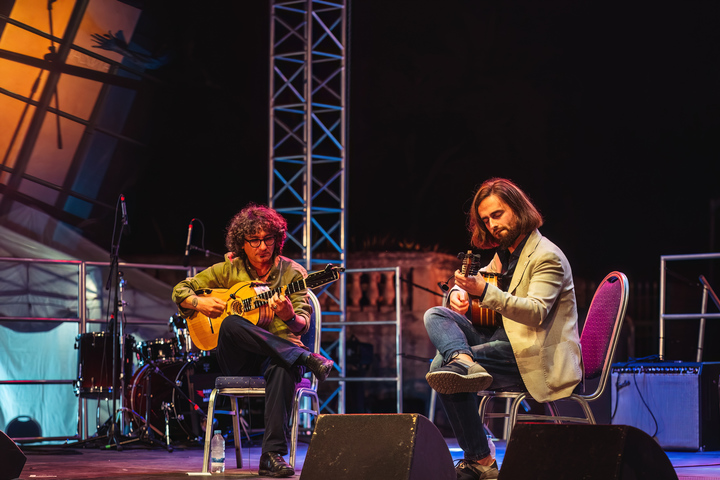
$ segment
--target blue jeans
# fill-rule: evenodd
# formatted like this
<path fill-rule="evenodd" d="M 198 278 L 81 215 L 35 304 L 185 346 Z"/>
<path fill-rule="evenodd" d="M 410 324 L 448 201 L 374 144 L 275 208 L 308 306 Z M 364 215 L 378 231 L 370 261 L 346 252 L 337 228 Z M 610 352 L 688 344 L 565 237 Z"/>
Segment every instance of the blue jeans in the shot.
<path fill-rule="evenodd" d="M 504 328 L 475 327 L 465 316 L 444 307 L 434 307 L 425 312 L 424 323 L 430 339 L 439 352 L 431 364 L 430 371 L 433 371 L 448 363 L 460 353 L 465 353 L 471 356 L 493 376 L 493 382 L 490 387 L 494 389 L 523 385 L 512 349 Z M 490 454 L 486 436 L 478 413 L 479 399 L 477 393 L 438 394 L 459 445 L 463 449 L 465 460 L 479 460 L 486 457 Z"/>

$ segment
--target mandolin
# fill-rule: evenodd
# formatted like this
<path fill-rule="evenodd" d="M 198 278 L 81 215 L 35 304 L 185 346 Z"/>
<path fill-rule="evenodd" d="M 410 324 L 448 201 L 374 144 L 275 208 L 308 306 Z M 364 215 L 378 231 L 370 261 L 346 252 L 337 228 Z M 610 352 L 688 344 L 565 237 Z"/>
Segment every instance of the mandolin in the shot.
<path fill-rule="evenodd" d="M 229 288 L 217 289 L 199 289 L 194 293 L 201 297 L 213 296 L 226 302 L 226 308 L 218 318 L 211 318 L 195 310 L 187 319 L 187 326 L 192 340 L 196 346 L 203 350 L 210 350 L 217 347 L 219 330 L 223 320 L 229 315 L 239 315 L 256 325 L 260 322 L 265 322 L 273 319 L 274 313 L 268 306 L 268 300 L 276 293 L 289 295 L 308 288 L 315 288 L 332 282 L 338 279 L 340 273 L 344 272 L 344 268 L 328 264 L 324 270 L 312 273 L 303 279 L 271 290 L 265 283 L 255 281 L 239 282 Z"/>
<path fill-rule="evenodd" d="M 502 326 L 502 318 L 500 314 L 493 310 L 481 306 L 479 298 L 470 295 L 470 307 L 467 313 L 468 318 L 474 325 L 483 326 Z M 480 256 L 472 253 L 469 249 L 467 253 L 458 253 L 458 259 L 462 260 L 461 272 L 465 277 L 479 274 L 491 285 L 498 286 L 499 274 L 479 271 L 480 265 Z"/>

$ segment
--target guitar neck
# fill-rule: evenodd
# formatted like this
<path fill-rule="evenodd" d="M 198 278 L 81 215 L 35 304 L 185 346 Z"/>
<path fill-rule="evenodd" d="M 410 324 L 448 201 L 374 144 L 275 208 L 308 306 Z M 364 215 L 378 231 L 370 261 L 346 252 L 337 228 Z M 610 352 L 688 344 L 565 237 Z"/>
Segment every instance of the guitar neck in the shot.
<path fill-rule="evenodd" d="M 296 293 L 302 290 L 307 288 L 306 283 L 304 279 L 289 283 L 291 284 L 285 286 L 281 286 L 273 289 L 268 290 L 257 295 L 257 297 L 266 300 L 272 297 L 276 293 L 282 293 L 283 291 L 287 295 Z"/>

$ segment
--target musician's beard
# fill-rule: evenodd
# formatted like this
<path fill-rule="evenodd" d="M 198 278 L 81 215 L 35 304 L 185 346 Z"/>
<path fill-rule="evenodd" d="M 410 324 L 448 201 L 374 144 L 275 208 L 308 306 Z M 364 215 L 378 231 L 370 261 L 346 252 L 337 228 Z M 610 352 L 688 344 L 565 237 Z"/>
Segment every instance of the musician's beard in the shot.
<path fill-rule="evenodd" d="M 516 225 L 511 226 L 506 229 L 500 232 L 501 235 L 499 237 L 495 237 L 498 242 L 498 247 L 503 250 L 507 250 L 511 246 L 512 246 L 519 236 L 520 232 Z"/>

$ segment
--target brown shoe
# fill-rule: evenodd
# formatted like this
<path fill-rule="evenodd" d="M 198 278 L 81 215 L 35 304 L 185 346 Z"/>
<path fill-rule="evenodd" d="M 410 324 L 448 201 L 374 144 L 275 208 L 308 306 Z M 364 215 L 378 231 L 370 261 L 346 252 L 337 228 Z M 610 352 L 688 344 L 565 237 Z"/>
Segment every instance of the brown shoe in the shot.
<path fill-rule="evenodd" d="M 294 469 L 289 465 L 286 462 L 280 454 L 273 452 L 264 452 L 260 458 L 258 475 L 263 476 L 278 478 L 289 477 L 296 475 Z"/>
<path fill-rule="evenodd" d="M 320 381 L 324 381 L 328 376 L 333 367 L 334 363 L 333 361 L 321 355 L 312 352 L 306 359 L 305 365 L 315 376 Z"/>

